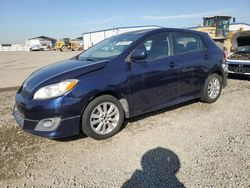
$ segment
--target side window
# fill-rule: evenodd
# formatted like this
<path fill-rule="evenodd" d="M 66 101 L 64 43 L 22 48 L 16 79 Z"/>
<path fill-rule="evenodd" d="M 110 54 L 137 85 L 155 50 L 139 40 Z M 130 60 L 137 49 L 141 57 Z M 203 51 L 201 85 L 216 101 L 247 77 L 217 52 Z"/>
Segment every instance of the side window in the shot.
<path fill-rule="evenodd" d="M 171 55 L 172 55 L 172 45 L 171 34 L 167 32 L 163 32 L 163 33 L 156 34 L 145 40 L 139 47 L 140 48 L 142 47 L 146 49 L 147 53 L 147 58 L 144 60 L 147 61 L 152 61 L 165 58 Z"/>
<path fill-rule="evenodd" d="M 175 42 L 174 49 L 174 54 L 181 54 L 190 52 L 197 51 L 204 49 L 205 47 L 203 43 L 203 42 L 199 36 L 195 34 L 191 34 L 187 33 L 175 32 L 177 33 L 174 33 Z"/>

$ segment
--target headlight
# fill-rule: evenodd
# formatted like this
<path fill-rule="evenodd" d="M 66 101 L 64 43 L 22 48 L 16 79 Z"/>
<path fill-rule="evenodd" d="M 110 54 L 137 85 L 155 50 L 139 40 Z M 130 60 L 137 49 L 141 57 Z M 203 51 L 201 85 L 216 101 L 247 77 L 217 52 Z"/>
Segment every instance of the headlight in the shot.
<path fill-rule="evenodd" d="M 69 79 L 71 80 L 66 80 L 58 83 L 46 86 L 39 89 L 34 95 L 33 99 L 47 99 L 57 97 L 62 95 L 68 92 L 74 88 L 78 82 L 78 80 L 74 79 Z"/>

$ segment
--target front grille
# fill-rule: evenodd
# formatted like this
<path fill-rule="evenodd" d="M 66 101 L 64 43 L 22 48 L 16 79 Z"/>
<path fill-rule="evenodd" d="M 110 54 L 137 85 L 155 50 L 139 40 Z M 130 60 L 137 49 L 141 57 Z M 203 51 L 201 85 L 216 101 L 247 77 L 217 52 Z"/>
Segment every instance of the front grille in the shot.
<path fill-rule="evenodd" d="M 250 73 L 250 65 L 235 64 L 229 64 L 228 66 L 228 70 L 232 72 L 239 73 L 239 74 Z"/>

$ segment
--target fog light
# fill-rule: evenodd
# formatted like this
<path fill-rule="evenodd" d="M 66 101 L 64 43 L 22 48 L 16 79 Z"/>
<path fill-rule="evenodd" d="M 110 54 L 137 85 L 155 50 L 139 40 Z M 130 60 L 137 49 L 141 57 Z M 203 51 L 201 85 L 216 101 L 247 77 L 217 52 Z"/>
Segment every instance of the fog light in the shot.
<path fill-rule="evenodd" d="M 49 128 L 53 126 L 54 126 L 54 121 L 50 119 L 46 120 L 44 120 L 42 124 L 45 128 Z"/>
<path fill-rule="evenodd" d="M 37 131 L 52 131 L 56 129 L 60 124 L 61 122 L 61 118 L 57 117 L 52 117 L 54 118 L 48 118 L 40 120 L 36 126 L 34 130 Z"/>

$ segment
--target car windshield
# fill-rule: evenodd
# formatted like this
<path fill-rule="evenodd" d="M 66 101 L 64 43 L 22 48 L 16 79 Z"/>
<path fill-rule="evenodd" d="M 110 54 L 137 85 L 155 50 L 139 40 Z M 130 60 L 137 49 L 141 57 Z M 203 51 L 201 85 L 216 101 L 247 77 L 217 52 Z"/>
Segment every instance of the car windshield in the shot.
<path fill-rule="evenodd" d="M 140 33 L 136 32 L 138 33 L 123 34 L 115 36 L 108 38 L 97 44 L 92 47 L 78 56 L 78 60 L 87 61 L 93 61 L 106 60 L 110 60 L 117 57 L 118 56 L 123 52 L 134 42 L 140 37 L 142 36 L 142 33 Z"/>
<path fill-rule="evenodd" d="M 249 55 L 250 51 L 250 46 L 240 46 L 239 48 L 238 46 L 237 52 L 242 53 L 248 53 Z"/>

